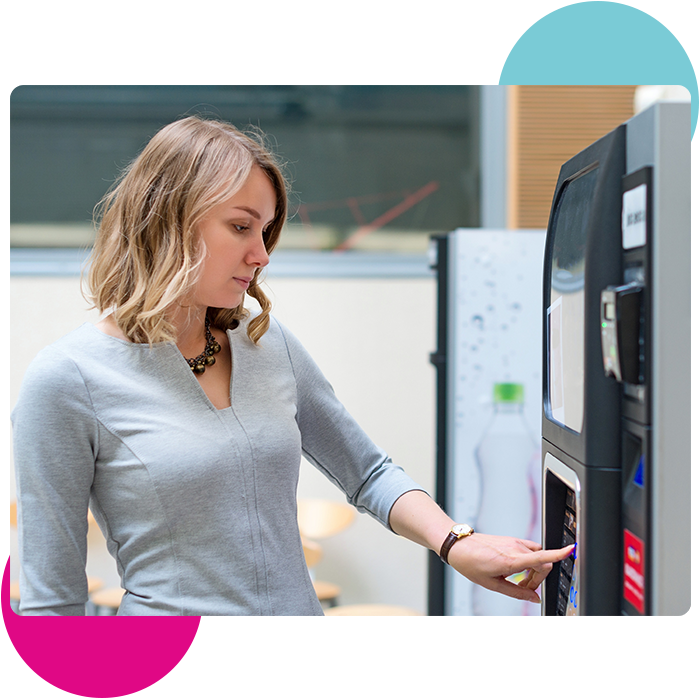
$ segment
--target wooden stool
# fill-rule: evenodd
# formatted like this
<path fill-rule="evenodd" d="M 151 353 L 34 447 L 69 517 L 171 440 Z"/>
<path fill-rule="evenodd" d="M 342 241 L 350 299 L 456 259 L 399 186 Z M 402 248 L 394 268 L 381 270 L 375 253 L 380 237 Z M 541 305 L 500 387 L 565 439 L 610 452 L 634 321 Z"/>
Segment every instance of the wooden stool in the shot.
<path fill-rule="evenodd" d="M 322 547 L 317 543 L 302 537 L 302 543 L 306 564 L 309 570 L 313 569 L 320 561 L 322 559 L 323 553 Z"/>
<path fill-rule="evenodd" d="M 342 589 L 337 585 L 326 581 L 313 581 L 314 588 L 319 599 L 323 607 L 332 607 L 337 606 L 339 597 Z"/>
<path fill-rule="evenodd" d="M 341 590 L 338 585 L 324 581 L 317 581 L 314 579 L 313 568 L 321 561 L 323 554 L 322 546 L 302 536 L 302 543 L 306 562 L 312 581 L 316 593 L 322 606 L 328 607 L 329 606 L 337 605 Z"/>
<path fill-rule="evenodd" d="M 408 608 L 397 606 L 377 604 L 362 604 L 360 605 L 348 605 L 329 608 L 325 612 L 325 616 L 421 616 L 423 614 Z"/>
<path fill-rule="evenodd" d="M 357 515 L 354 508 L 348 504 L 320 499 L 299 499 L 297 503 L 298 521 L 300 531 L 305 548 L 305 555 L 307 559 L 307 565 L 310 570 L 317 564 L 321 557 L 307 551 L 306 546 L 315 544 L 312 540 L 329 538 L 341 532 L 351 525 Z M 318 597 L 323 607 L 337 606 L 341 590 L 338 585 L 324 581 L 315 581 L 312 573 L 312 581 Z"/>
<path fill-rule="evenodd" d="M 11 608 L 16 614 L 20 614 L 19 610 L 20 596 L 20 587 L 18 581 L 12 581 L 10 587 Z M 99 590 L 104 584 L 101 579 L 94 577 L 87 577 L 88 593 L 90 595 Z M 90 599 L 86 605 L 86 615 L 95 614 L 88 610 L 91 602 Z"/>
<path fill-rule="evenodd" d="M 346 529 L 354 521 L 356 514 L 355 509 L 348 504 L 317 499 L 299 499 L 297 503 L 298 521 L 300 531 L 302 536 L 314 540 L 328 538 Z"/>
<path fill-rule="evenodd" d="M 105 616 L 116 615 L 125 591 L 119 588 L 101 590 L 91 597 L 92 602 L 95 610 L 94 614 L 98 616 Z"/>

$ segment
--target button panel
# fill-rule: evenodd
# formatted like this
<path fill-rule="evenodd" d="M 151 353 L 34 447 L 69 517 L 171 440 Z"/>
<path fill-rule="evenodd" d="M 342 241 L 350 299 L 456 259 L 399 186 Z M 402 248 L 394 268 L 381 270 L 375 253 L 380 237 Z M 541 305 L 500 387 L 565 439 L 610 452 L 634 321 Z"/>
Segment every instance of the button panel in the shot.
<path fill-rule="evenodd" d="M 557 599 L 556 614 L 562 616 L 577 614 L 578 606 L 578 588 L 576 560 L 576 548 L 573 553 L 559 564 L 559 583 L 557 591 Z M 576 543 L 576 526 L 577 520 L 575 495 L 573 490 L 567 488 L 563 530 L 561 544 L 562 548 Z"/>

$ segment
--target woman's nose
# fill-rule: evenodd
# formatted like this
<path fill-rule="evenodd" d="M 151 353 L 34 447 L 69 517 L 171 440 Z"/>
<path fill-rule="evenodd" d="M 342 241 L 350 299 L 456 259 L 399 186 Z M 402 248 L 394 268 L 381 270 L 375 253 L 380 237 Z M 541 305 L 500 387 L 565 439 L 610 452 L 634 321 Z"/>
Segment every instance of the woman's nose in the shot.
<path fill-rule="evenodd" d="M 265 246 L 264 235 L 261 231 L 261 234 L 255 238 L 254 243 L 248 254 L 248 260 L 249 264 L 257 267 L 262 268 L 268 265 L 270 259 Z"/>

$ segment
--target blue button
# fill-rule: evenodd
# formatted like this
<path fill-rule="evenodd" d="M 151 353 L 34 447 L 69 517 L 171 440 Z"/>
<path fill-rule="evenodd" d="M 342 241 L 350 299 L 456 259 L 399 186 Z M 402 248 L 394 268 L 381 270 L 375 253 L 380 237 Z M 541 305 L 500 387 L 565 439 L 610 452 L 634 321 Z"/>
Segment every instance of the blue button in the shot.
<path fill-rule="evenodd" d="M 641 487 L 644 487 L 644 455 L 642 455 L 639 461 L 637 469 L 634 478 L 634 483 Z"/>
<path fill-rule="evenodd" d="M 573 604 L 574 608 L 577 608 L 577 590 L 572 586 L 569 593 L 569 602 Z"/>

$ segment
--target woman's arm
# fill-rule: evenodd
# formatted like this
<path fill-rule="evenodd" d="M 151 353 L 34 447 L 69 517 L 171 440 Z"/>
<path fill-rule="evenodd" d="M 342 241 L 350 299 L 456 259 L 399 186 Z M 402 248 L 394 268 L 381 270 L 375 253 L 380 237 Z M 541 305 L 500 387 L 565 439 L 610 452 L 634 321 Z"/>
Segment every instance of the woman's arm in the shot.
<path fill-rule="evenodd" d="M 20 563 L 21 615 L 84 615 L 88 597 L 86 573 L 88 517 L 88 507 L 98 441 L 97 423 L 87 389 L 77 365 L 62 352 L 47 348 L 38 354 L 26 372 L 17 403 L 12 414 L 18 509 L 18 551 Z"/>
<path fill-rule="evenodd" d="M 535 592 L 552 568 L 552 564 L 565 558 L 571 554 L 574 545 L 561 549 L 543 551 L 538 543 L 514 538 L 475 533 L 457 541 L 449 551 L 448 562 L 453 568 L 470 580 L 484 587 L 518 599 L 539 603 L 541 598 Z M 411 491 L 404 494 L 395 502 L 389 517 L 390 526 L 396 533 L 428 548 L 439 554 L 443 543 L 455 522 L 423 491 Z M 506 580 L 509 576 L 527 570 L 527 576 L 517 585 Z"/>
<path fill-rule="evenodd" d="M 351 504 L 361 512 L 368 514 L 389 528 L 388 518 L 392 506 L 402 494 L 422 487 L 407 475 L 401 467 L 393 463 L 386 453 L 371 440 L 340 402 L 327 379 L 297 338 L 273 317 L 265 342 L 268 347 L 276 336 L 284 343 L 285 353 L 289 360 L 296 386 L 295 417 L 301 436 L 302 455 L 342 490 Z"/>

